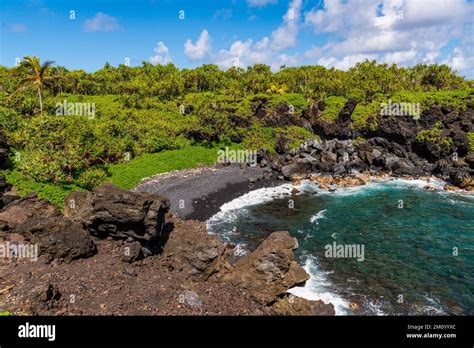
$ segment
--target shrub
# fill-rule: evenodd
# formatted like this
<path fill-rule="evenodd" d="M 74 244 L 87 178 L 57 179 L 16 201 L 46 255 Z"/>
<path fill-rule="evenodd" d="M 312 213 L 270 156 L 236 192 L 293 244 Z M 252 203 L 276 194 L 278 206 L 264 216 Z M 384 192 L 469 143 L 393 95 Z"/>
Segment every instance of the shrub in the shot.
<path fill-rule="evenodd" d="M 346 103 L 347 99 L 343 97 L 339 96 L 332 96 L 325 98 L 324 103 L 325 101 L 325 107 L 322 116 L 326 119 L 331 121 L 337 119 L 339 113 Z"/>
<path fill-rule="evenodd" d="M 251 127 L 248 129 L 246 134 L 243 139 L 242 144 L 242 148 L 250 150 L 256 150 L 266 148 L 272 153 L 275 153 L 276 134 L 274 129 L 270 127 L 263 127 L 257 123 L 253 123 Z"/>
<path fill-rule="evenodd" d="M 474 152 L 474 132 L 471 132 L 467 133 L 467 134 L 469 141 L 469 152 Z"/>
<path fill-rule="evenodd" d="M 425 142 L 434 144 L 435 146 L 439 146 L 440 149 L 446 151 L 451 151 L 453 148 L 453 139 L 447 136 L 442 137 L 442 122 L 438 121 L 433 128 L 425 130 L 420 131 L 416 136 L 416 140 L 421 143 Z"/>
<path fill-rule="evenodd" d="M 106 171 L 102 168 L 89 168 L 80 174 L 77 180 L 77 184 L 82 187 L 88 190 L 92 190 L 102 183 L 107 180 L 107 175 Z"/>

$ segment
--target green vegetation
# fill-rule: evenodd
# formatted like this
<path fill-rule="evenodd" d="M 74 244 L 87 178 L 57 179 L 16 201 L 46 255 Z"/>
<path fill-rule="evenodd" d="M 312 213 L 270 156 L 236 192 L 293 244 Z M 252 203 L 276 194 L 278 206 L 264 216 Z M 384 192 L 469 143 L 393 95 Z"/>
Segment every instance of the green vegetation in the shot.
<path fill-rule="evenodd" d="M 117 186 L 126 189 L 134 188 L 142 179 L 157 174 L 171 171 L 191 168 L 203 165 L 209 165 L 216 162 L 218 147 L 190 146 L 182 149 L 163 151 L 158 153 L 148 154 L 144 154 L 135 158 L 128 162 L 108 166 L 107 171 L 111 176 L 102 176 L 102 170 L 98 173 L 99 178 L 93 177 L 97 184 L 104 182 L 111 182 Z M 19 194 L 24 195 L 35 192 L 42 198 L 47 199 L 62 208 L 65 197 L 74 191 L 83 190 L 85 188 L 75 184 L 56 184 L 46 181 L 39 182 L 17 170 L 8 170 L 4 172 L 8 181 L 15 186 Z M 81 174 L 95 176 L 96 169 L 92 169 Z M 83 176 L 80 176 L 78 181 L 81 182 Z M 229 148 L 236 148 L 235 144 Z"/>
<path fill-rule="evenodd" d="M 22 196 L 35 192 L 37 193 L 38 197 L 46 199 L 62 208 L 64 200 L 64 198 L 74 191 L 83 190 L 81 187 L 74 185 L 60 184 L 56 184 L 49 182 L 40 182 L 28 177 L 27 177 L 17 170 L 6 170 L 4 173 L 8 182 L 14 185 L 18 193 Z"/>
<path fill-rule="evenodd" d="M 330 96 L 325 99 L 325 108 L 323 112 L 323 117 L 326 119 L 331 121 L 336 119 L 343 106 L 344 106 L 347 101 L 348 100 L 344 97 L 338 96 Z"/>
<path fill-rule="evenodd" d="M 380 113 L 381 102 L 390 103 L 418 103 L 420 106 L 420 112 L 422 112 L 429 109 L 433 104 L 444 105 L 458 111 L 465 111 L 468 101 L 474 101 L 474 89 L 468 89 L 466 90 L 458 90 L 434 92 L 406 91 L 400 91 L 388 96 L 380 95 L 375 95 L 371 102 L 365 101 L 358 103 L 352 115 L 353 123 L 353 128 L 358 129 L 364 128 L 367 124 L 367 118 L 371 115 L 374 119 L 375 124 Z"/>
<path fill-rule="evenodd" d="M 129 161 L 131 162 L 112 165 L 108 168 L 111 175 L 108 180 L 117 186 L 122 188 L 129 189 L 135 187 L 142 179 L 159 173 L 163 173 L 171 171 L 191 168 L 203 165 L 209 165 L 217 161 L 217 152 L 220 147 L 209 147 L 195 146 L 193 147 L 188 147 L 178 150 L 171 150 L 150 154 L 144 154 Z"/>
<path fill-rule="evenodd" d="M 41 63 L 37 57 L 26 57 L 19 66 L 12 68 L 0 67 L 0 125 L 11 147 L 10 161 L 13 167 L 6 172 L 7 178 L 22 195 L 36 190 L 39 195 L 61 206 L 64 196 L 75 190 L 90 190 L 103 182 L 110 181 L 121 187 L 130 188 L 136 185 L 142 178 L 167 171 L 210 164 L 216 160 L 217 148 L 224 146 L 239 146 L 251 150 L 267 148 L 274 153 L 277 139 L 283 135 L 289 138 L 291 147 L 297 147 L 303 140 L 315 135 L 303 128 L 295 126 L 279 127 L 272 123 L 277 110 L 288 110 L 297 119 L 314 103 L 324 102 L 325 108 L 322 116 L 330 121 L 336 119 L 341 109 L 349 99 L 356 99 L 358 103 L 353 114 L 353 127 L 360 129 L 366 127 L 368 116 L 373 116 L 376 124 L 381 102 L 419 102 L 422 110 L 435 102 L 462 110 L 474 94 L 472 81 L 467 81 L 444 65 L 418 65 L 408 68 L 365 61 L 344 72 L 319 66 L 288 67 L 273 73 L 267 65 L 257 64 L 244 69 L 234 67 L 224 71 L 210 64 L 192 69 L 179 69 L 173 65 L 154 65 L 145 62 L 137 67 L 105 65 L 102 69 L 92 73 L 55 66 L 50 62 Z M 438 130 L 434 129 L 419 135 L 420 139 L 436 139 Z M 443 144 L 449 147 L 449 140 L 440 139 Z"/>
<path fill-rule="evenodd" d="M 0 312 L 0 316 L 9 316 L 13 315 L 13 314 L 7 311 L 3 311 L 5 312 Z"/>
<path fill-rule="evenodd" d="M 474 132 L 470 132 L 468 133 L 467 133 L 469 140 L 469 148 L 470 152 L 474 152 Z"/>
<path fill-rule="evenodd" d="M 431 143 L 437 146 L 443 150 L 451 151 L 453 147 L 453 140 L 451 137 L 442 135 L 442 124 L 439 120 L 431 129 L 423 130 L 418 133 L 416 137 L 416 140 L 421 143 L 426 142 Z"/>

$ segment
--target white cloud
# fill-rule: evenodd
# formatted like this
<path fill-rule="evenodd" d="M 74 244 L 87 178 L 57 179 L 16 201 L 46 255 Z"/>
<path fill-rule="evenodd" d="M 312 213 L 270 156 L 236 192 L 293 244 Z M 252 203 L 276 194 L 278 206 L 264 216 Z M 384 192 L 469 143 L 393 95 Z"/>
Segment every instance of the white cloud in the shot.
<path fill-rule="evenodd" d="M 297 55 L 277 54 L 269 48 L 269 39 L 266 37 L 255 43 L 251 38 L 244 42 L 239 40 L 232 44 L 229 50 L 221 50 L 217 55 L 213 57 L 213 61 L 223 69 L 227 69 L 233 66 L 238 67 L 244 67 L 259 63 L 269 65 L 272 70 L 278 70 L 283 65 L 290 66 L 297 65 L 300 60 Z"/>
<path fill-rule="evenodd" d="M 239 40 L 233 42 L 229 49 L 222 49 L 216 55 L 212 56 L 212 61 L 224 69 L 234 66 L 239 67 L 244 67 L 259 63 L 269 65 L 272 70 L 278 70 L 281 65 L 291 66 L 296 65 L 301 61 L 300 55 L 293 55 L 281 53 L 282 50 L 295 45 L 300 23 L 302 0 L 293 0 L 289 5 L 287 11 L 283 17 L 283 22 L 277 29 L 273 31 L 270 37 L 265 36 L 260 40 L 255 42 L 252 38 L 245 41 Z"/>
<path fill-rule="evenodd" d="M 247 3 L 249 7 L 263 7 L 269 4 L 274 4 L 278 2 L 278 0 L 247 0 Z"/>
<path fill-rule="evenodd" d="M 319 47 L 312 46 L 312 48 L 305 51 L 304 56 L 307 58 L 312 59 L 316 59 L 320 57 L 323 53 L 323 48 Z"/>
<path fill-rule="evenodd" d="M 319 59 L 317 63 L 327 68 L 331 68 L 333 67 L 340 70 L 347 70 L 351 67 L 360 62 L 367 60 L 372 60 L 376 58 L 376 55 L 358 54 L 346 56 L 341 59 L 334 57 L 323 57 Z"/>
<path fill-rule="evenodd" d="M 472 78 L 474 75 L 474 51 L 472 45 L 471 47 L 463 48 L 458 47 L 454 48 L 452 54 L 442 63 L 444 63 L 450 66 L 454 69 L 458 71 L 462 72 L 466 75 Z"/>
<path fill-rule="evenodd" d="M 391 52 L 384 55 L 383 61 L 387 63 L 394 63 L 398 64 L 413 60 L 417 55 L 417 51 L 414 49 L 410 49 L 412 50 L 403 51 Z"/>
<path fill-rule="evenodd" d="M 211 50 L 211 46 L 210 37 L 208 31 L 204 29 L 201 33 L 198 39 L 194 45 L 190 39 L 187 40 L 184 45 L 186 55 L 189 59 L 194 60 L 199 60 L 204 58 Z"/>
<path fill-rule="evenodd" d="M 121 27 L 117 18 L 108 15 L 101 12 L 98 12 L 94 17 L 85 21 L 84 26 L 84 30 L 87 32 L 98 32 L 96 31 L 110 32 L 117 31 L 121 29 Z"/>
<path fill-rule="evenodd" d="M 172 60 L 170 56 L 169 55 L 169 50 L 167 46 L 161 41 L 160 42 L 159 41 L 153 51 L 157 54 L 151 57 L 150 58 L 150 62 L 154 64 L 159 64 L 164 65 L 172 62 Z"/>
<path fill-rule="evenodd" d="M 283 17 L 283 24 L 274 31 L 273 31 L 271 36 L 272 40 L 271 44 L 273 49 L 279 51 L 285 49 L 289 47 L 295 46 L 299 27 L 299 22 L 302 3 L 302 0 L 293 0 L 290 4 L 288 9 L 286 13 Z"/>
<path fill-rule="evenodd" d="M 316 47 L 306 52 L 305 57 L 317 59 L 328 66 L 345 67 L 358 61 L 360 57 L 369 56 L 382 62 L 410 65 L 422 62 L 427 63 L 439 62 L 443 48 L 453 40 L 462 41 L 462 47 L 466 47 L 469 35 L 466 28 L 472 21 L 474 14 L 474 3 L 463 0 L 333 0 L 325 1 L 324 8 L 314 8 L 305 14 L 304 21 L 306 26 L 311 26 L 316 34 L 331 33 L 331 39 L 321 48 L 326 55 L 320 57 Z M 458 66 L 460 71 L 470 69 L 471 64 L 474 69 L 474 63 L 468 57 L 473 55 L 452 52 L 449 62 L 453 67 Z"/>

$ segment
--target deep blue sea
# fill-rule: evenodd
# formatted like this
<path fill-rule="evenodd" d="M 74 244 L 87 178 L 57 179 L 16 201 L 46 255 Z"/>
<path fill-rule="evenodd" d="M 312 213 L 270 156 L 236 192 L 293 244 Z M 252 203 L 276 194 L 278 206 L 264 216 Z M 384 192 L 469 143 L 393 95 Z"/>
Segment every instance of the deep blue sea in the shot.
<path fill-rule="evenodd" d="M 272 231 L 286 230 L 299 241 L 296 258 L 312 276 L 305 286 L 291 289 L 290 293 L 310 299 L 320 299 L 334 304 L 338 315 L 424 315 L 474 315 L 474 196 L 443 191 L 441 182 L 432 181 L 428 184 L 440 189 L 433 193 L 422 188 L 428 183 L 421 180 L 390 180 L 353 188 L 339 189 L 332 193 L 320 190 L 312 182 L 304 182 L 298 187 L 300 194 L 290 194 L 294 186 L 287 184 L 278 187 L 256 190 L 222 206 L 221 211 L 208 221 L 208 229 L 226 241 L 237 244 L 236 257 L 255 249 Z"/>

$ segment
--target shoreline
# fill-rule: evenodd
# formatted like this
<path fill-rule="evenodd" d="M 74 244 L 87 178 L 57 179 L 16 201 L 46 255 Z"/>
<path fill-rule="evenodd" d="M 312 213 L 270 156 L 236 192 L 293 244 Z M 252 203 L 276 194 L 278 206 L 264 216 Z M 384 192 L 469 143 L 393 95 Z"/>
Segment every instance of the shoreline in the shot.
<path fill-rule="evenodd" d="M 295 180 L 278 180 L 272 172 L 259 167 L 252 167 L 232 164 L 224 166 L 220 165 L 173 171 L 156 175 L 142 180 L 132 191 L 137 192 L 157 194 L 169 198 L 171 205 L 171 211 L 181 219 L 205 222 L 216 214 L 220 212 L 223 205 L 258 189 L 276 187 L 287 184 L 292 185 L 296 189 L 302 181 L 306 180 L 318 185 L 320 189 L 331 192 L 341 188 L 362 186 L 372 182 L 379 182 L 397 180 L 421 180 L 426 182 L 424 189 L 434 191 L 453 192 L 466 195 L 473 195 L 474 192 L 461 189 L 452 185 L 447 181 L 433 175 L 407 176 L 395 176 L 388 173 L 381 173 L 375 174 L 361 173 L 349 174 L 341 176 L 333 176 L 327 173 L 317 174 L 311 174 L 307 179 Z"/>
<path fill-rule="evenodd" d="M 226 215 L 230 211 L 246 207 L 255 204 L 264 204 L 269 201 L 268 197 L 272 195 L 271 199 L 277 199 L 297 195 L 314 193 L 343 195 L 373 188 L 385 184 L 408 185 L 417 190 L 421 190 L 438 194 L 454 194 L 474 198 L 474 192 L 460 189 L 454 190 L 448 190 L 444 187 L 449 183 L 435 176 L 405 177 L 400 177 L 382 174 L 374 176 L 367 176 L 367 181 L 359 185 L 351 185 L 353 177 L 346 178 L 349 182 L 348 186 L 327 185 L 326 189 L 319 188 L 319 183 L 309 179 L 282 182 L 281 189 L 273 190 L 268 186 L 268 191 L 264 189 L 250 192 L 240 198 L 227 202 L 226 206 L 218 213 L 214 215 L 215 219 L 208 220 L 207 228 L 209 233 L 216 235 L 223 241 L 228 236 L 234 232 L 219 232 L 219 223 L 213 227 L 214 222 L 230 217 L 234 214 Z M 304 259 L 297 259 L 298 263 L 303 266 L 305 270 L 310 276 L 305 285 L 288 289 L 287 293 L 309 300 L 320 301 L 334 305 L 336 315 L 348 316 L 356 314 L 351 307 L 359 308 L 357 302 L 352 302 L 327 289 L 319 287 L 321 280 L 326 272 L 307 255 Z M 255 249 L 245 246 L 244 251 L 239 257 L 246 255 Z M 231 241 L 239 246 L 241 242 Z M 337 177 L 335 181 L 345 180 Z"/>
<path fill-rule="evenodd" d="M 142 180 L 132 191 L 146 193 L 158 194 L 169 199 L 171 206 L 170 210 L 180 218 L 200 221 L 204 222 L 218 212 L 222 205 L 249 192 L 260 188 L 278 186 L 281 182 L 276 179 L 270 171 L 261 168 L 233 164 L 224 166 L 220 165 L 175 171 L 161 174 Z"/>

